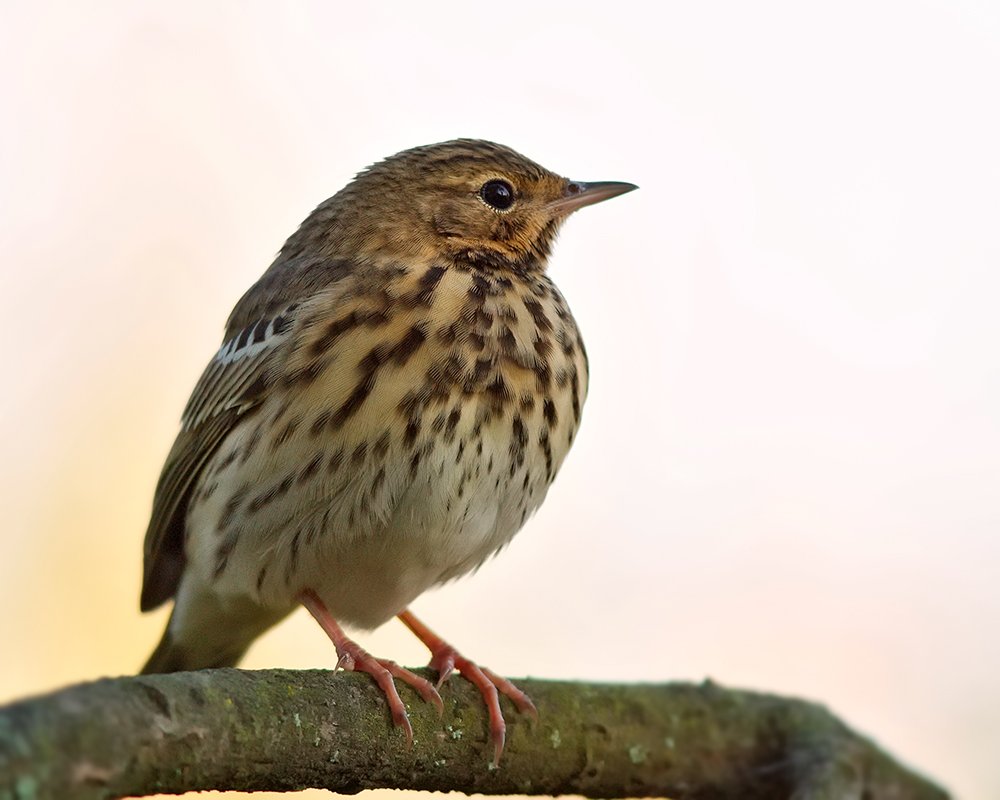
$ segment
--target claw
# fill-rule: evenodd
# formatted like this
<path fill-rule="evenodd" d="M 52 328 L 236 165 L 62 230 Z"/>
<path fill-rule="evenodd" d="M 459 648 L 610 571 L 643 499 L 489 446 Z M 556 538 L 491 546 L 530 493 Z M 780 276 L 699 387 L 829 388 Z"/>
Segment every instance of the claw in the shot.
<path fill-rule="evenodd" d="M 347 637 L 318 596 L 309 589 L 300 593 L 299 600 L 310 612 L 334 643 L 338 656 L 336 669 L 363 672 L 370 675 L 385 695 L 394 724 L 403 730 L 409 750 L 413 746 L 413 731 L 405 706 L 395 686 L 394 678 L 401 680 L 416 690 L 424 700 L 431 703 L 437 708 L 440 717 L 443 713 L 443 701 L 434 686 L 427 680 L 389 660 L 375 658 L 353 641 Z"/>
<path fill-rule="evenodd" d="M 361 658 L 355 657 L 355 670 L 366 672 L 371 675 L 382 690 L 386 698 L 395 725 L 402 728 L 406 737 L 407 749 L 411 749 L 413 741 L 413 731 L 403 702 L 400 697 L 393 681 L 392 674 L 375 659 L 352 642 L 348 641 L 347 645 L 354 645 L 360 652 Z"/>
<path fill-rule="evenodd" d="M 438 672 L 437 688 L 441 686 L 455 670 L 476 686 L 484 700 L 489 718 L 490 740 L 493 745 L 492 767 L 497 767 L 505 744 L 506 725 L 499 702 L 499 695 L 503 694 L 511 700 L 519 711 L 537 720 L 538 712 L 530 698 L 507 679 L 477 665 L 463 656 L 428 628 L 408 611 L 404 611 L 398 617 L 431 651 L 430 667 Z"/>
<path fill-rule="evenodd" d="M 335 666 L 334 671 L 344 670 L 345 671 L 353 671 L 355 668 L 355 662 L 353 656 L 348 652 L 344 651 L 339 653 L 339 657 Z"/>
<path fill-rule="evenodd" d="M 453 672 L 455 667 L 455 658 L 456 654 L 453 649 L 446 649 L 434 654 L 429 664 L 430 668 L 438 672 L 438 678 L 436 684 L 437 689 L 440 689 L 442 685 L 446 682 Z"/>

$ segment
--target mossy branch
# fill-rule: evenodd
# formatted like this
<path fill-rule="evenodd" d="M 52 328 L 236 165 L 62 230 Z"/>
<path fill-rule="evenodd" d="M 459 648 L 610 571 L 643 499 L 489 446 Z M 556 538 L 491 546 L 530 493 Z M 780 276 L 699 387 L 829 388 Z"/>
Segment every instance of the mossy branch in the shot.
<path fill-rule="evenodd" d="M 214 789 L 284 791 L 316 786 L 342 793 L 384 787 L 491 794 L 576 795 L 591 797 L 755 798 L 941 800 L 947 793 L 899 765 L 816 704 L 724 688 L 714 684 L 610 685 L 525 680 L 518 682 L 536 701 L 541 719 L 532 723 L 508 708 L 508 742 L 499 769 L 490 769 L 484 708 L 473 687 L 457 678 L 444 687 L 445 717 L 410 693 L 406 694 L 415 733 L 414 747 L 407 751 L 402 733 L 390 725 L 383 699 L 368 677 L 351 673 L 225 670 L 111 679 L 80 685 L 0 709 L 0 800 L 103 798 Z"/>

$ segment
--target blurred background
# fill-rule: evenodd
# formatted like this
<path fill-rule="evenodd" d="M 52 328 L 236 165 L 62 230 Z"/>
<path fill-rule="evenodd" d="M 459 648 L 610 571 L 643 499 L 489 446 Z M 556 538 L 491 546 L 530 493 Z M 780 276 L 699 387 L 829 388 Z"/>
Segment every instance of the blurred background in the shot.
<path fill-rule="evenodd" d="M 593 370 L 581 435 L 544 507 L 505 553 L 471 578 L 423 596 L 413 609 L 470 655 L 505 674 L 618 681 L 700 680 L 814 698 L 964 798 L 1000 797 L 1000 215 L 1000 6 L 992 2 L 856 2 L 852 3 L 423 3 L 368 8 L 356 3 L 4 3 L 0 31 L 0 282 L 6 339 L 0 396 L 0 649 L 0 702 L 96 677 L 134 672 L 159 638 L 167 613 L 138 614 L 141 546 L 155 480 L 193 383 L 220 341 L 226 314 L 305 215 L 365 165 L 407 147 L 462 136 L 497 139 L 573 179 L 635 181 L 642 190 L 576 216 L 566 225 L 551 268 L 585 332 Z M 335 652 L 317 626 L 301 612 L 259 641 L 245 666 L 331 667 Z M 360 640 L 378 654 L 422 665 L 422 647 L 395 622 Z"/>

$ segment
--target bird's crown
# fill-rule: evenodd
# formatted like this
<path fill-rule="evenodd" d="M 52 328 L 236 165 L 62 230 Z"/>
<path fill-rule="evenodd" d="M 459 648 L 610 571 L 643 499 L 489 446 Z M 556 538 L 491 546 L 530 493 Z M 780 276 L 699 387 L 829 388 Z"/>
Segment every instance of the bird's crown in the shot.
<path fill-rule="evenodd" d="M 287 242 L 279 258 L 286 259 L 308 254 L 379 263 L 405 260 L 519 270 L 543 269 L 560 224 L 575 209 L 634 188 L 631 184 L 610 183 L 586 184 L 561 177 L 505 146 L 484 140 L 460 139 L 403 151 L 366 169 L 342 190 L 319 206 Z"/>

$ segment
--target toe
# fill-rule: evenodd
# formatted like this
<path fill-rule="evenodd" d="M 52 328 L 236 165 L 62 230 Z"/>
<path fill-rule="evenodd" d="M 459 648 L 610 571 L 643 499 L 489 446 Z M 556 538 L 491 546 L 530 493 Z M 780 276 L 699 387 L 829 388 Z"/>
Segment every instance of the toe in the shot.
<path fill-rule="evenodd" d="M 510 699 L 515 705 L 519 712 L 528 715 L 534 720 L 538 720 L 538 712 L 536 707 L 529 696 L 508 680 L 486 668 L 481 668 L 486 676 L 502 694 Z"/>
<path fill-rule="evenodd" d="M 403 729 L 407 742 L 407 747 L 411 749 L 413 741 L 413 730 L 406 711 L 405 705 L 399 695 L 390 672 L 373 659 L 373 665 L 366 665 L 364 671 L 370 673 L 382 690 L 386 698 L 394 724 Z"/>
<path fill-rule="evenodd" d="M 424 678 L 402 667 L 390 660 L 379 659 L 379 663 L 388 670 L 393 677 L 402 681 L 418 692 L 423 699 L 436 707 L 440 717 L 444 710 L 442 698 L 433 684 Z"/>
<path fill-rule="evenodd" d="M 490 739 L 494 747 L 492 766 L 497 766 L 505 744 L 506 725 L 500 705 L 497 687 L 488 675 L 476 664 L 456 654 L 455 659 L 455 667 L 463 676 L 477 687 L 485 703 L 489 717 Z"/>

